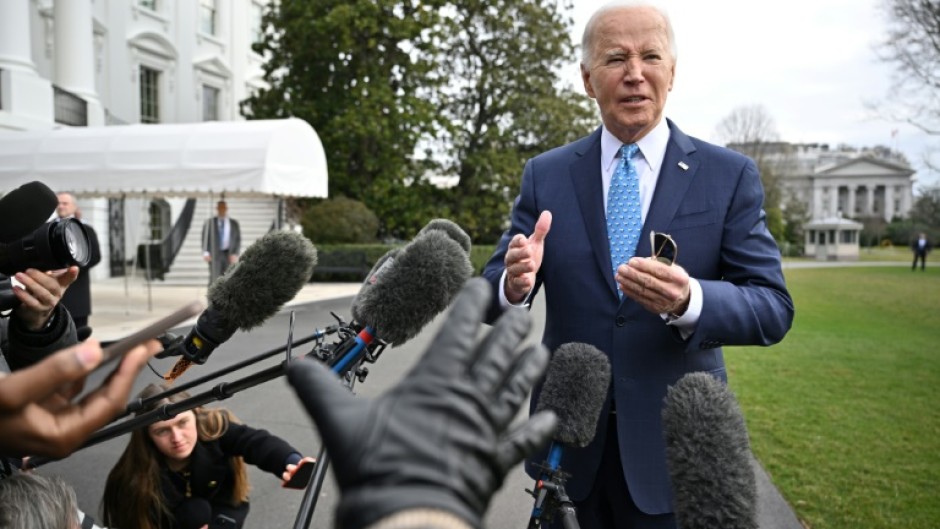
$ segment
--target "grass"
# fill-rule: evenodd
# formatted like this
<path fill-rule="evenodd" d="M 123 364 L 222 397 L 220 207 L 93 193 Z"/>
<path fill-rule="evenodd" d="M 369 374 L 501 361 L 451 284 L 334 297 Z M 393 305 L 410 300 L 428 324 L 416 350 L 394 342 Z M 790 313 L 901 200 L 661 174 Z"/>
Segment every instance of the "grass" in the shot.
<path fill-rule="evenodd" d="M 786 277 L 797 309 L 793 328 L 783 342 L 770 348 L 733 348 L 726 350 L 730 383 L 744 411 L 754 452 L 804 524 L 814 529 L 858 527 L 867 528 L 936 528 L 940 522 L 940 471 L 940 267 L 914 272 L 907 266 L 822 269 L 786 269 Z"/>

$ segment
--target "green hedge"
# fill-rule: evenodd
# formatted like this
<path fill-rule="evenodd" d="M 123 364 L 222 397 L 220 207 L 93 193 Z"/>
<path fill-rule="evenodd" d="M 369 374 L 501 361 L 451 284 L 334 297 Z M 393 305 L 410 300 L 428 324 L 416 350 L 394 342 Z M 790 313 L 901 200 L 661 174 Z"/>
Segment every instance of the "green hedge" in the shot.
<path fill-rule="evenodd" d="M 368 271 L 364 273 L 354 272 L 328 272 L 323 269 L 342 267 L 357 267 L 363 255 L 369 268 L 391 249 L 397 247 L 383 244 L 318 244 L 317 248 L 318 254 L 318 264 L 314 271 L 312 281 L 319 282 L 357 282 L 363 280 Z M 482 271 L 485 264 L 496 248 L 492 245 L 471 245 L 471 261 L 475 274 L 479 275 Z"/>

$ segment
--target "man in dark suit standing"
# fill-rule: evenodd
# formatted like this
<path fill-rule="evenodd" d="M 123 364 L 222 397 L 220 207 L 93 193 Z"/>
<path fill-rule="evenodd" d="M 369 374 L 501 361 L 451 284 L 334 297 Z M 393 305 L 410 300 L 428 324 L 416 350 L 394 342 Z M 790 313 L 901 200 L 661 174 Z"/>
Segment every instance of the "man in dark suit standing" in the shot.
<path fill-rule="evenodd" d="M 77 328 L 88 327 L 88 318 L 92 312 L 92 303 L 90 289 L 90 269 L 99 263 L 101 258 L 99 244 L 95 230 L 89 225 L 83 222 L 84 228 L 89 240 L 90 259 L 87 265 L 79 268 L 79 274 L 76 280 L 65 290 L 61 302 L 68 310 Z M 81 213 L 78 207 L 74 196 L 66 192 L 58 193 L 58 205 L 55 213 L 60 219 L 73 218 L 80 221 Z"/>
<path fill-rule="evenodd" d="M 241 240 L 239 223 L 227 215 L 227 203 L 221 200 L 217 202 L 217 215 L 205 221 L 202 231 L 202 238 L 203 258 L 209 265 L 210 273 L 209 284 L 225 273 L 229 266 L 237 261 L 240 251 L 240 244 Z"/>
<path fill-rule="evenodd" d="M 666 462 L 661 416 L 666 389 L 688 372 L 706 372 L 723 381 L 727 379 L 721 345 L 770 345 L 782 339 L 792 324 L 794 308 L 783 277 L 779 250 L 766 225 L 762 187 L 755 163 L 742 155 L 688 136 L 662 114 L 673 84 L 677 54 L 671 25 L 665 13 L 654 7 L 631 2 L 605 5 L 587 22 L 582 42 L 581 72 L 585 92 L 598 103 L 603 125 L 588 136 L 530 159 L 524 168 L 520 193 L 514 204 L 509 227 L 484 271 L 496 294 L 487 316 L 490 320 L 514 306 L 528 307 L 541 288 L 545 290 L 546 320 L 542 341 L 551 351 L 568 342 L 590 343 L 609 356 L 613 381 L 592 442 L 583 449 L 565 449 L 561 466 L 572 475 L 566 490 L 576 506 L 581 529 L 676 528 L 672 489 Z M 678 249 L 674 266 L 652 258 L 651 232 L 670 234 Z"/>
<path fill-rule="evenodd" d="M 925 233 L 921 232 L 911 243 L 911 247 L 914 257 L 912 265 L 912 272 L 916 269 L 917 264 L 920 259 L 921 270 L 925 272 L 925 267 L 926 257 L 932 247 Z"/>

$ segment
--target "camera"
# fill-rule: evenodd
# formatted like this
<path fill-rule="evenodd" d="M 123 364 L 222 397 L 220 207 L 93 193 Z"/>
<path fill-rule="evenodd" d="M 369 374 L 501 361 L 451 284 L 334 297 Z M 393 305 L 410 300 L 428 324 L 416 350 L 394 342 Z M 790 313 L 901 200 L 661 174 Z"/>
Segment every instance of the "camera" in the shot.
<path fill-rule="evenodd" d="M 0 312 L 15 308 L 17 300 L 13 294 L 9 276 L 13 276 L 16 272 L 32 268 L 43 270 L 51 270 L 65 268 L 75 265 L 86 266 L 90 259 L 89 239 L 84 225 L 79 221 L 70 218 L 45 223 L 19 240 L 7 243 L 0 243 Z"/>

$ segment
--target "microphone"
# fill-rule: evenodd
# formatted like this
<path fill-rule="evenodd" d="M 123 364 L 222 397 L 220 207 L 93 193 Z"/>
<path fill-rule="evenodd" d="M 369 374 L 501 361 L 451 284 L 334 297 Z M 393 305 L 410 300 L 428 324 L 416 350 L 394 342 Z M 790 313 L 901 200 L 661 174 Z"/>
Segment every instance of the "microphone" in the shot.
<path fill-rule="evenodd" d="M 552 511 L 554 500 L 548 497 L 549 492 L 562 495 L 567 502 L 563 487 L 567 475 L 560 472 L 563 450 L 565 446 L 582 448 L 588 445 L 594 438 L 600 413 L 607 395 L 611 377 L 609 360 L 606 355 L 592 345 L 581 343 L 567 343 L 559 347 L 553 355 L 546 372 L 546 378 L 534 411 L 552 410 L 558 418 L 558 425 L 550 446 L 547 460 L 541 467 L 543 471 L 532 492 L 536 499 L 528 527 L 540 527 L 543 515 Z M 573 508 L 569 512 L 561 514 L 574 516 Z"/>
<path fill-rule="evenodd" d="M 21 239 L 32 233 L 50 219 L 58 204 L 58 199 L 55 193 L 44 184 L 38 181 L 34 181 L 22 185 L 0 197 L 0 243 L 10 243 Z"/>
<path fill-rule="evenodd" d="M 246 249 L 241 258 L 226 273 L 211 284 L 208 291 L 208 308 L 199 316 L 195 326 L 184 338 L 178 339 L 156 357 L 183 356 L 165 378 L 172 381 L 193 363 L 203 364 L 214 350 L 239 330 L 248 331 L 261 324 L 276 313 L 287 302 L 291 300 L 310 279 L 317 260 L 316 248 L 308 239 L 294 232 L 280 231 L 266 234 Z"/>
<path fill-rule="evenodd" d="M 449 306 L 474 271 L 469 257 L 470 237 L 455 223 L 445 219 L 435 219 L 422 228 L 412 241 L 403 247 L 390 250 L 376 262 L 353 301 L 350 309 L 358 334 L 339 343 L 333 351 L 333 359 L 328 363 L 338 374 L 353 363 L 377 337 L 387 343 L 398 346 L 416 336 L 427 323 Z"/>
<path fill-rule="evenodd" d="M 750 460 L 750 449 L 745 421 L 735 398 L 725 384 L 706 372 L 686 374 L 674 385 L 668 389 L 662 414 L 667 462 L 675 497 L 675 510 L 678 527 L 685 529 L 702 529 L 720 527 L 727 529 L 757 529 L 757 499 L 756 480 Z"/>

